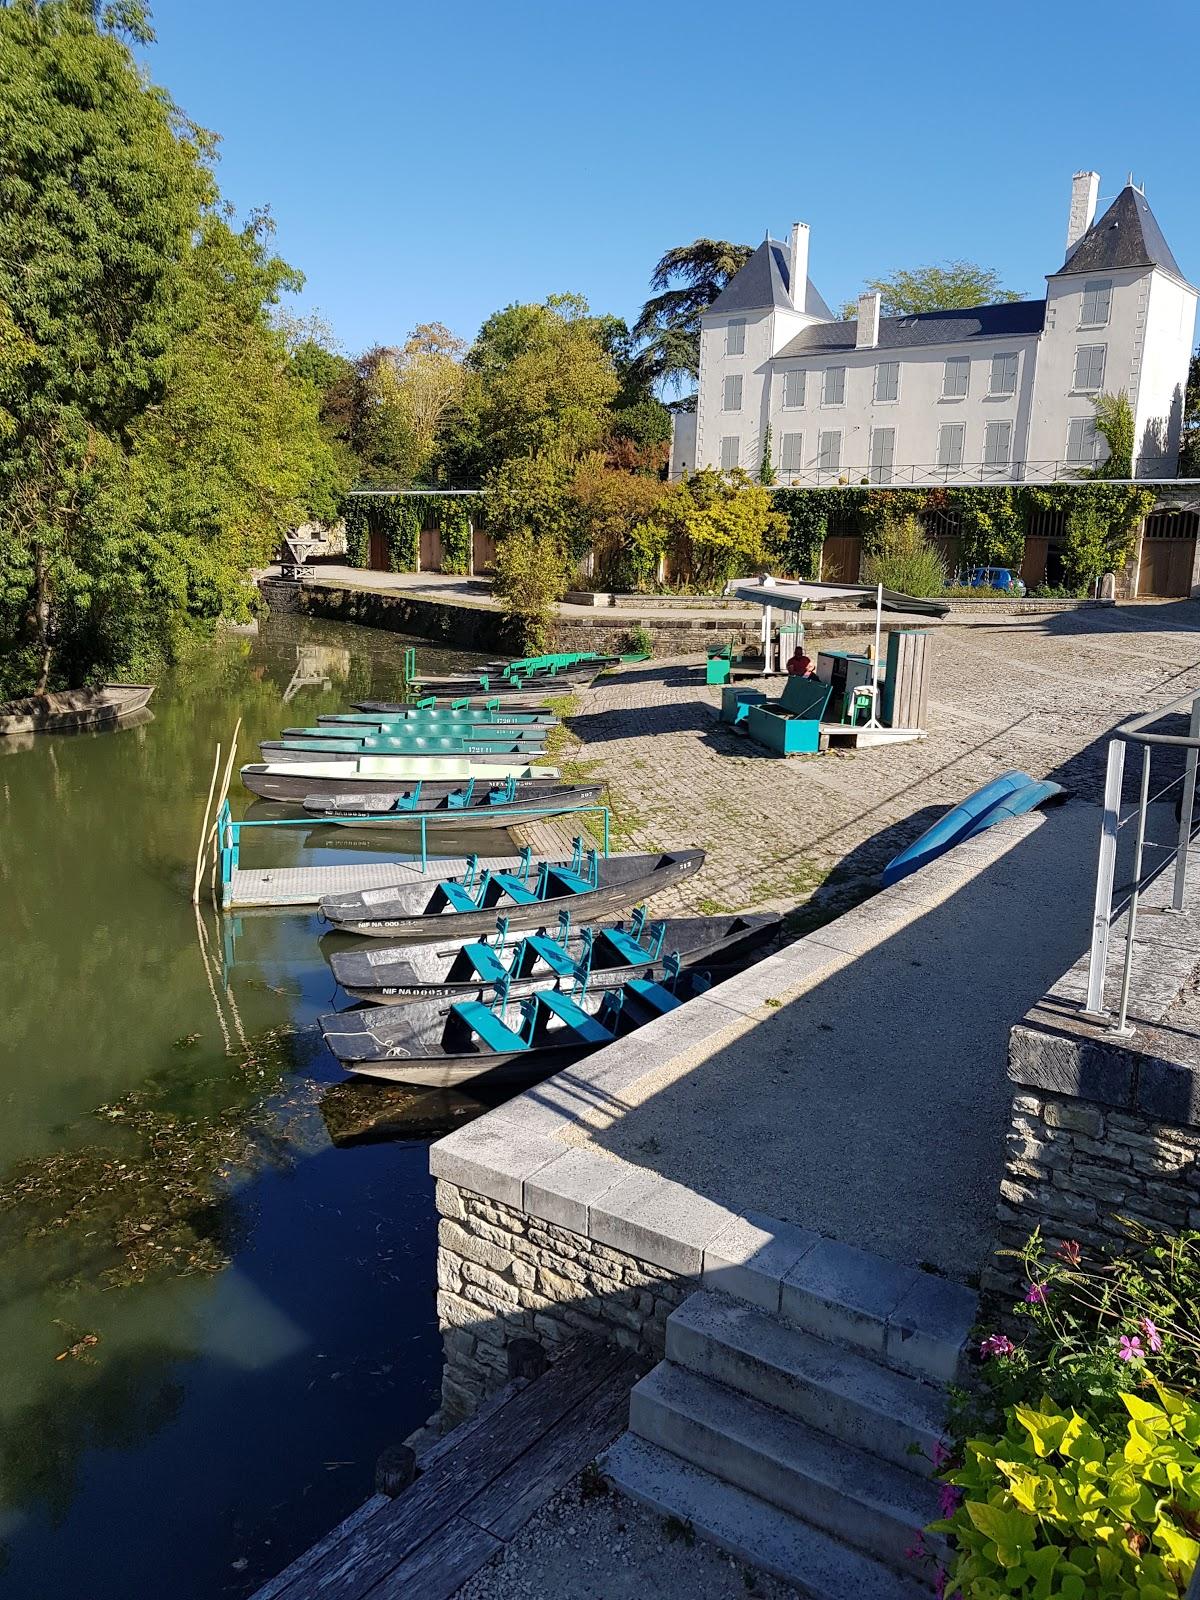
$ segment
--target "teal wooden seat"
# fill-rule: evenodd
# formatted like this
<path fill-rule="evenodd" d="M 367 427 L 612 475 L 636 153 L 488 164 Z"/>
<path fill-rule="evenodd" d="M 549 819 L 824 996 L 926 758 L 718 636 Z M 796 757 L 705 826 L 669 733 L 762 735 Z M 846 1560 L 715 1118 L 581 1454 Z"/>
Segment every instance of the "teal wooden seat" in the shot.
<path fill-rule="evenodd" d="M 576 964 L 561 944 L 555 939 L 543 934 L 528 935 L 524 943 L 539 956 L 556 975 L 565 976 L 572 973 L 575 969 Z"/>
<path fill-rule="evenodd" d="M 565 868 L 553 867 L 551 871 L 551 877 L 570 893 L 582 893 L 590 890 L 596 886 L 580 874 Z"/>
<path fill-rule="evenodd" d="M 500 1016 L 482 1001 L 471 1000 L 456 1003 L 452 1010 L 489 1048 L 498 1052 L 508 1052 L 523 1051 L 529 1048 L 527 1040 L 508 1026 Z"/>
<path fill-rule="evenodd" d="M 652 980 L 635 978 L 629 980 L 626 987 L 645 1001 L 662 1015 L 682 1005 L 682 1001 L 664 986 Z"/>
<path fill-rule="evenodd" d="M 452 880 L 443 883 L 441 887 L 446 898 L 456 911 L 464 912 L 479 909 L 479 904 L 473 891 L 465 885 Z"/>
<path fill-rule="evenodd" d="M 633 937 L 621 929 L 611 928 L 604 928 L 601 932 L 602 937 L 615 951 L 623 964 L 642 964 L 651 959 L 650 953 Z"/>
<path fill-rule="evenodd" d="M 469 958 L 474 969 L 481 979 L 487 982 L 501 982 L 509 973 L 490 945 L 478 941 L 464 945 L 464 952 Z"/>
<path fill-rule="evenodd" d="M 537 902 L 539 898 L 536 888 L 532 888 L 515 874 L 503 872 L 491 874 L 491 881 L 501 887 L 508 896 L 518 904 L 532 904 Z"/>
<path fill-rule="evenodd" d="M 540 1004 L 567 1024 L 585 1041 L 597 1044 L 611 1042 L 615 1036 L 611 1031 L 566 995 L 556 990 L 539 991 L 537 999 Z"/>
<path fill-rule="evenodd" d="M 475 784 L 475 779 L 471 778 L 465 786 L 461 789 L 453 791 L 447 796 L 447 809 L 464 809 L 470 806 L 473 796 Z"/>

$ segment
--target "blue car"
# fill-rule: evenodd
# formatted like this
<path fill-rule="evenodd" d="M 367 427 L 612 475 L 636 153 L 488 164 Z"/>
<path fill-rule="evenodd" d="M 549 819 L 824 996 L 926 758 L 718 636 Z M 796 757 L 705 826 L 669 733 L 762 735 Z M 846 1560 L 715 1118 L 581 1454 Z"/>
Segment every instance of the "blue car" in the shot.
<path fill-rule="evenodd" d="M 970 572 L 969 585 L 973 588 L 992 588 L 1003 591 L 1017 597 L 1025 596 L 1026 585 L 1016 572 L 1011 569 L 996 567 L 976 567 Z"/>

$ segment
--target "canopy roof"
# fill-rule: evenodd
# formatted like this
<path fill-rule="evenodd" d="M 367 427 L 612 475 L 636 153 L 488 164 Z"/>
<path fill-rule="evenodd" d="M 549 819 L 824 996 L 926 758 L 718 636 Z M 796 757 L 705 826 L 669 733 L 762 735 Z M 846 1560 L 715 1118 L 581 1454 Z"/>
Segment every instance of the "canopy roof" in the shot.
<path fill-rule="evenodd" d="M 874 585 L 781 580 L 765 576 L 754 580 L 736 580 L 727 586 L 726 592 L 739 599 L 783 610 L 798 611 L 806 604 L 819 604 L 839 600 L 850 600 L 854 605 L 874 607 L 880 600 L 880 590 Z M 881 599 L 882 609 L 942 618 L 949 612 L 946 602 L 917 598 L 883 588 Z"/>

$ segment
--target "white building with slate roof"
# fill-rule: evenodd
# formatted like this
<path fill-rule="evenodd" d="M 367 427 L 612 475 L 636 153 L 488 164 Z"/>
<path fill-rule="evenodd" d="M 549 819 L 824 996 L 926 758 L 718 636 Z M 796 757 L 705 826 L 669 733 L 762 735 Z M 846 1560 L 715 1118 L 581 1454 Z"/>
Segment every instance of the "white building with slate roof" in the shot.
<path fill-rule="evenodd" d="M 837 320 L 808 277 L 808 225 L 794 224 L 789 244 L 766 239 L 703 316 L 696 411 L 678 415 L 672 447 L 672 477 L 699 467 L 760 469 L 767 424 L 779 484 L 1045 481 L 1071 476 L 1108 453 L 1094 426 L 1094 396 L 1126 390 L 1135 414 L 1135 475 L 1146 479 L 1175 476 L 1198 293 L 1182 273 L 1142 192 L 1128 185 L 1096 221 L 1099 176 L 1086 171 L 1073 177 L 1065 260 L 1048 278 L 1045 299 L 894 317 L 881 317 L 879 294 L 862 295 L 856 320 Z"/>

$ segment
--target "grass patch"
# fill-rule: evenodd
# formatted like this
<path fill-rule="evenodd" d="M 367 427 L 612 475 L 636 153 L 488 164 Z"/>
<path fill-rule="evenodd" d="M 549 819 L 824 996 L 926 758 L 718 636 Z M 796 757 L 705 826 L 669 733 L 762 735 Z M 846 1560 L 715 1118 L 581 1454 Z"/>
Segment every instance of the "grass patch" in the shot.
<path fill-rule="evenodd" d="M 731 913 L 735 908 L 710 897 L 703 897 L 697 903 L 697 909 L 703 916 L 713 916 Z"/>

